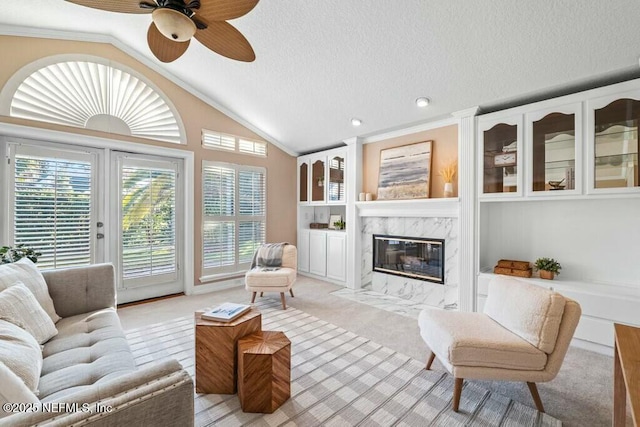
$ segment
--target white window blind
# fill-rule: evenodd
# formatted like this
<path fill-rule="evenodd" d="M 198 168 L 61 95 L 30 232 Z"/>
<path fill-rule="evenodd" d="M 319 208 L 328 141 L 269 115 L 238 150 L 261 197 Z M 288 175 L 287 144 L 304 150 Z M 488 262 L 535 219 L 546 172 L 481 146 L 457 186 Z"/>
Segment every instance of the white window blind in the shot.
<path fill-rule="evenodd" d="M 204 161 L 203 169 L 203 274 L 217 274 L 235 272 L 248 267 L 257 248 L 265 242 L 266 228 L 266 174 L 264 168 L 210 162 Z"/>
<path fill-rule="evenodd" d="M 221 149 L 226 150 L 235 151 L 236 147 L 236 137 L 232 135 L 229 135 L 206 130 L 202 129 L 202 143 L 204 147 L 217 149 Z"/>
<path fill-rule="evenodd" d="M 121 238 L 122 250 L 121 259 L 123 280 L 171 274 L 175 274 L 177 269 L 176 232 L 176 171 L 123 164 L 121 171 Z"/>
<path fill-rule="evenodd" d="M 42 269 L 61 268 L 91 264 L 93 260 L 93 239 L 92 228 L 94 204 L 93 199 L 93 157 L 86 153 L 73 153 L 68 156 L 38 147 L 29 147 L 17 145 L 13 157 L 11 201 L 13 224 L 12 230 L 13 244 L 22 244 L 42 253 L 38 260 L 38 266 Z"/>
<path fill-rule="evenodd" d="M 243 139 L 239 139 L 238 144 L 238 150 L 243 153 L 253 154 L 263 156 L 267 156 L 267 144 L 264 142 L 247 140 Z"/>

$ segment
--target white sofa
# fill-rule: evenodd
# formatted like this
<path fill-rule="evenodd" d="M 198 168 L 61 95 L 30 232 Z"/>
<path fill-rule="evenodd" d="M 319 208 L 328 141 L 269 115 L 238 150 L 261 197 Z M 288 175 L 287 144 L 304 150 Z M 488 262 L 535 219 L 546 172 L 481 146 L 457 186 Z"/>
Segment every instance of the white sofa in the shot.
<path fill-rule="evenodd" d="M 58 403 L 68 404 L 68 407 L 52 406 L 55 410 L 43 410 L 42 405 L 29 405 L 11 414 L 0 412 L 0 426 L 67 425 L 78 423 L 83 425 L 108 426 L 134 425 L 139 426 L 193 426 L 194 414 L 194 392 L 191 378 L 178 362 L 173 360 L 140 369 L 137 368 L 116 312 L 114 269 L 110 263 L 85 267 L 45 272 L 44 277 L 56 314 L 62 318 L 55 323 L 57 334 L 42 345 L 42 366 L 37 388 L 37 396 L 26 400 L 43 404 Z M 8 268 L 0 265 L 0 285 L 3 274 L 6 280 Z M 16 277 L 12 272 L 4 286 Z M 0 348 L 7 344 L 0 335 Z M 100 412 L 100 408 L 110 408 L 108 412 Z M 25 280 L 41 280 L 34 276 Z"/>
<path fill-rule="evenodd" d="M 551 381 L 557 375 L 580 318 L 581 309 L 578 303 L 553 291 L 496 274 L 489 285 L 489 292 L 483 313 L 424 310 L 419 314 L 419 325 L 422 338 L 431 350 L 426 369 L 430 369 L 435 356 L 455 378 L 452 406 L 454 411 L 458 411 L 460 396 L 464 379 L 526 381 L 538 411 L 545 412 L 535 383 Z"/>

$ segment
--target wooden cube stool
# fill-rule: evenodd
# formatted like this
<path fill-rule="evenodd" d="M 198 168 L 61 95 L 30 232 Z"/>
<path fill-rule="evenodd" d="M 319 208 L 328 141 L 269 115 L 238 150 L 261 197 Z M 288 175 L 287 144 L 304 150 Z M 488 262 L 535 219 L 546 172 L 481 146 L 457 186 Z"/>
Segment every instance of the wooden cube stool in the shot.
<path fill-rule="evenodd" d="M 264 413 L 272 413 L 290 397 L 290 368 L 291 342 L 282 331 L 261 331 L 241 338 L 238 342 L 238 395 L 243 412 Z"/>
<path fill-rule="evenodd" d="M 261 314 L 259 310 L 253 307 L 248 312 L 230 322 L 223 322 L 208 320 L 201 317 L 203 311 L 196 311 L 195 316 L 195 380 L 197 393 L 228 394 L 236 394 L 237 374 L 237 343 L 240 338 L 261 330 Z"/>

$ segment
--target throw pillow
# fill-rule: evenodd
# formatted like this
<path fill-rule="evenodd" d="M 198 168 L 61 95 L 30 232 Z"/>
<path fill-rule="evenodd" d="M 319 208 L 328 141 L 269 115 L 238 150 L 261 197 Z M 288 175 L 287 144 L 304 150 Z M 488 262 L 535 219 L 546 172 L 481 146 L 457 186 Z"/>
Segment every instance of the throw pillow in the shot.
<path fill-rule="evenodd" d="M 5 365 L 16 375 L 21 379 L 28 389 L 37 395 L 37 390 L 41 373 L 43 362 L 42 352 L 40 346 L 32 335 L 16 325 L 0 319 L 0 361 Z"/>
<path fill-rule="evenodd" d="M 58 333 L 54 323 L 40 305 L 31 291 L 22 282 L 19 282 L 0 292 L 0 319 L 13 323 L 29 332 L 36 340 L 39 344 L 43 344 Z"/>
<path fill-rule="evenodd" d="M 27 288 L 33 293 L 36 299 L 54 323 L 61 319 L 55 311 L 54 305 L 49 293 L 46 282 L 44 278 L 34 263 L 26 257 L 14 263 L 0 265 L 0 292 L 18 281 L 24 283 Z"/>
<path fill-rule="evenodd" d="M 28 389 L 23 381 L 12 371 L 7 367 L 4 363 L 0 362 L 0 384 L 3 384 L 0 388 L 0 408 L 3 408 L 4 404 L 9 403 L 39 403 L 38 399 L 32 391 Z M 0 419 L 11 414 L 12 413 L 0 409 Z"/>

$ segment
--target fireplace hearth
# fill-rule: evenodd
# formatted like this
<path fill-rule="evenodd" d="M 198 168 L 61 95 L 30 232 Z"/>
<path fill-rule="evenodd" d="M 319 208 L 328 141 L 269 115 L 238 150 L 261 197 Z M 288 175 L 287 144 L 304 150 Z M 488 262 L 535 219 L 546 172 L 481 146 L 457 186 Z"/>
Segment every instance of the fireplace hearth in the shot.
<path fill-rule="evenodd" d="M 444 284 L 444 274 L 445 270 L 444 259 L 444 247 L 445 241 L 442 239 L 415 237 L 381 235 L 373 234 L 373 271 L 437 283 Z"/>

